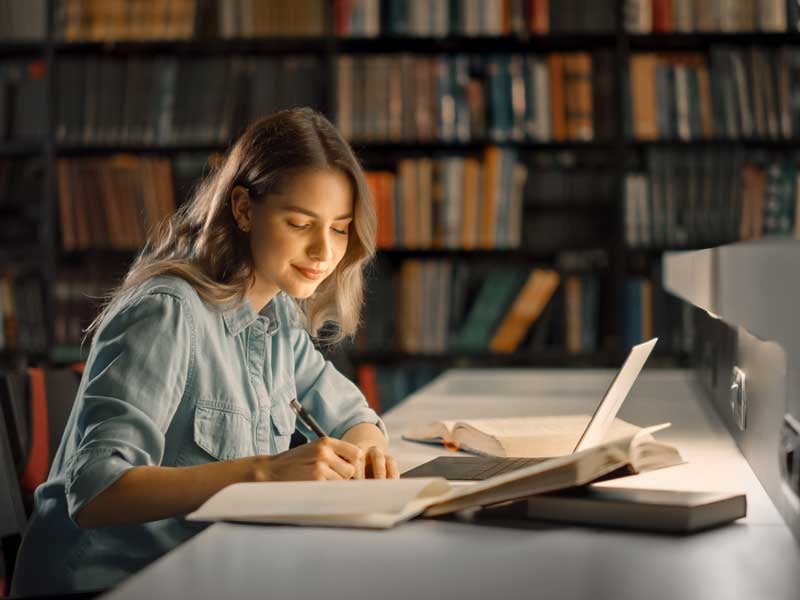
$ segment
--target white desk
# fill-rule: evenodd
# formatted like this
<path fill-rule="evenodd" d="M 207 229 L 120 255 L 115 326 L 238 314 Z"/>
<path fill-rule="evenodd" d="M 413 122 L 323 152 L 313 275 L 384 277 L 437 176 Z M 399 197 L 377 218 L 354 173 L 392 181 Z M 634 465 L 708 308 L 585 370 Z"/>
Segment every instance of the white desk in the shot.
<path fill-rule="evenodd" d="M 105 597 L 116 599 L 169 597 L 218 598 L 421 598 L 591 598 L 595 599 L 726 598 L 797 598 L 800 594 L 800 548 L 715 414 L 699 398 L 688 374 L 682 371 L 644 371 L 619 416 L 642 426 L 670 420 L 674 425 L 655 437 L 677 445 L 690 463 L 625 479 L 624 485 L 746 491 L 749 505 L 748 517 L 732 525 L 686 537 L 533 522 L 513 523 L 417 519 L 386 531 L 217 523 L 126 581 Z M 503 416 L 592 411 L 613 376 L 613 371 L 581 370 L 453 370 L 443 375 L 385 415 L 394 453 L 402 471 L 448 451 L 399 439 L 410 422 L 449 417 Z"/>

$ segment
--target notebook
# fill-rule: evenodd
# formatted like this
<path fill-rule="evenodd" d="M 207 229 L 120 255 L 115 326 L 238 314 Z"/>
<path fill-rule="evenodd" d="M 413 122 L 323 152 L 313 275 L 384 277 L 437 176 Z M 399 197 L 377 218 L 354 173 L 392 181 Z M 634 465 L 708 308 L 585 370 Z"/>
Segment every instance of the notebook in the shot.
<path fill-rule="evenodd" d="M 682 533 L 694 532 L 725 524 L 747 516 L 746 495 L 741 493 L 702 491 L 659 490 L 588 485 L 583 487 L 532 496 L 526 499 L 478 511 L 471 518 L 517 518 L 556 521 L 640 530 Z"/>
<path fill-rule="evenodd" d="M 476 457 L 438 457 L 401 474 L 401 478 L 416 477 L 443 477 L 450 480 L 482 480 L 503 473 L 537 464 L 553 457 L 567 455 L 634 432 L 638 427 L 615 417 L 659 338 L 654 338 L 646 342 L 634 346 L 591 417 L 587 415 L 559 415 L 540 417 L 522 417 L 514 419 L 492 419 L 433 422 L 410 430 L 401 437 L 411 441 L 442 444 L 451 449 L 464 451 L 480 455 Z"/>
<path fill-rule="evenodd" d="M 185 518 L 194 521 L 216 521 L 220 520 L 318 526 L 336 526 L 386 528 L 419 515 L 434 516 L 449 514 L 466 508 L 491 505 L 537 494 L 586 484 L 596 481 L 685 463 L 675 447 L 656 441 L 651 434 L 670 425 L 665 423 L 643 429 L 630 436 L 478 482 L 457 486 L 440 477 L 400 479 L 268 482 L 232 484 L 219 491 Z"/>

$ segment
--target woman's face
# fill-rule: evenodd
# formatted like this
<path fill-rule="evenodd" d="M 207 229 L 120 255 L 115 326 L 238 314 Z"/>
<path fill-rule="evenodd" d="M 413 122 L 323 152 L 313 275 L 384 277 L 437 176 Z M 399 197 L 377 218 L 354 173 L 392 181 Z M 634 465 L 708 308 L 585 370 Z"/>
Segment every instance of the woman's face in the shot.
<path fill-rule="evenodd" d="M 269 195 L 263 202 L 250 205 L 250 237 L 257 281 L 263 292 L 281 290 L 296 298 L 309 297 L 327 277 L 332 274 L 346 252 L 351 223 L 353 219 L 353 189 L 347 176 L 336 170 L 308 171 L 293 177 L 281 194 Z"/>

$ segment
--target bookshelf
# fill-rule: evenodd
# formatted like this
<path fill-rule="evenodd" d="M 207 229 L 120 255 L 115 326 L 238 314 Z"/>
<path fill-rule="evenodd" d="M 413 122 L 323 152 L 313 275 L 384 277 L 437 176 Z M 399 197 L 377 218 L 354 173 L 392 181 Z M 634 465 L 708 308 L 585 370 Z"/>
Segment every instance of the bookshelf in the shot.
<path fill-rule="evenodd" d="M 38 270 L 43 282 L 46 330 L 52 347 L 54 323 L 59 309 L 53 291 L 62 271 L 82 271 L 89 280 L 118 275 L 133 255 L 128 251 L 102 248 L 64 250 L 61 243 L 57 187 L 57 162 L 64 159 L 98 159 L 119 154 L 175 160 L 187 155 L 200 156 L 223 150 L 227 142 L 85 142 L 60 140 L 56 132 L 59 109 L 59 77 L 66 63 L 99 59 L 159 61 L 166 56 L 179 61 L 241 58 L 259 60 L 301 57 L 316 60 L 320 68 L 317 108 L 335 122 L 338 98 L 337 62 L 343 55 L 358 60 L 378 55 L 390 61 L 400 56 L 431 57 L 514 55 L 546 55 L 572 52 L 605 53 L 610 59 L 611 71 L 606 100 L 614 111 L 609 133 L 598 139 L 496 139 L 487 135 L 460 141 L 434 139 L 397 141 L 353 139 L 351 144 L 367 170 L 392 170 L 400 160 L 479 156 L 488 145 L 511 148 L 528 167 L 528 179 L 542 171 L 541 157 L 551 157 L 544 168 L 598 170 L 609 175 L 609 199 L 599 203 L 525 203 L 524 214 L 546 215 L 560 232 L 595 224 L 596 238 L 587 242 L 546 243 L 528 238 L 517 248 L 386 248 L 379 250 L 379 266 L 395 274 L 406 261 L 446 260 L 488 267 L 495 265 L 554 268 L 565 277 L 586 273 L 598 275 L 603 281 L 598 311 L 602 312 L 594 351 L 571 353 L 558 348 L 502 354 L 448 350 L 434 354 L 382 348 L 376 351 L 354 348 L 345 352 L 343 370 L 353 373 L 367 363 L 388 366 L 426 362 L 434 365 L 587 366 L 616 366 L 624 355 L 626 282 L 633 276 L 657 282 L 662 250 L 713 246 L 722 239 L 632 247 L 626 241 L 625 185 L 631 170 L 640 171 L 648 153 L 659 150 L 675 152 L 750 149 L 788 155 L 798 147 L 797 139 L 736 138 L 636 140 L 626 130 L 625 115 L 629 101 L 628 65 L 636 53 L 709 53 L 714 47 L 776 49 L 799 44 L 800 32 L 642 32 L 631 24 L 629 10 L 650 0 L 598 2 L 612 12 L 607 31 L 570 31 L 570 22 L 562 22 L 546 35 L 515 26 L 516 33 L 477 35 L 402 35 L 395 32 L 371 37 L 342 37 L 333 30 L 341 24 L 335 3 L 321 2 L 325 34 L 267 37 L 256 34 L 223 37 L 210 32 L 214 26 L 204 21 L 197 38 L 137 40 L 133 39 L 65 41 L 55 34 L 63 5 L 56 0 L 42 0 L 46 19 L 42 40 L 0 40 L 0 61 L 40 61 L 44 67 L 45 134 L 42 140 L 0 140 L 0 160 L 40 160 L 44 166 L 38 244 L 22 251 L 12 248 L 0 248 L 0 265 L 11 263 Z M 50 355 L 5 349 L 0 354 L 0 360 L 65 361 L 81 358 L 66 347 Z M 684 360 L 682 348 L 664 343 L 659 359 L 665 364 Z M 209 11 L 214 2 L 202 0 L 196 5 Z M 590 255 L 599 251 L 606 258 L 597 262 Z"/>

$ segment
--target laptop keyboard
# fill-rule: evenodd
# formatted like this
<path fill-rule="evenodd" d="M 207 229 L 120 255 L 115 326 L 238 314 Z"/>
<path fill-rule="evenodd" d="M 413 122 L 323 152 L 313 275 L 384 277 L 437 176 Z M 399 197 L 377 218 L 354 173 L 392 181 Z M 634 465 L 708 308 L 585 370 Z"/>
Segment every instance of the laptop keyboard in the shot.
<path fill-rule="evenodd" d="M 540 463 L 551 458 L 514 458 L 477 456 L 479 457 L 439 457 L 403 473 L 400 477 L 428 477 L 437 476 L 444 477 L 449 480 L 465 480 L 478 481 L 487 479 L 491 477 Z"/>

